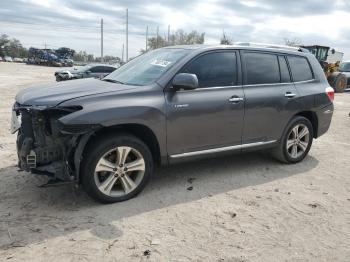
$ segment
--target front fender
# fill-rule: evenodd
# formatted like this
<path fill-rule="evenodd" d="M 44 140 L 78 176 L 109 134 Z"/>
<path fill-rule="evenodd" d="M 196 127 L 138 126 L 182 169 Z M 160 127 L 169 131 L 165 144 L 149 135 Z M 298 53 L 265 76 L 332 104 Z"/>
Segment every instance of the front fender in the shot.
<path fill-rule="evenodd" d="M 141 94 L 137 93 L 121 95 L 101 95 L 79 99 L 70 100 L 61 104 L 61 107 L 77 105 L 81 106 L 83 109 L 64 116 L 59 119 L 62 124 L 68 126 L 80 126 L 98 125 L 104 127 L 110 127 L 128 124 L 137 124 L 142 125 L 150 129 L 154 134 L 158 140 L 161 156 L 167 156 L 166 143 L 166 125 L 165 102 L 163 92 L 159 91 L 157 92 L 149 92 Z"/>

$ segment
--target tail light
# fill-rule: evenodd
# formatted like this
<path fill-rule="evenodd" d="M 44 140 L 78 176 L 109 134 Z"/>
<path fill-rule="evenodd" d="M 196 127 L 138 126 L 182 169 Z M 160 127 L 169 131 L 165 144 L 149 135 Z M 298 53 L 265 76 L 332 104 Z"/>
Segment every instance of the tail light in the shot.
<path fill-rule="evenodd" d="M 327 87 L 325 90 L 325 91 L 327 94 L 327 95 L 331 102 L 335 101 L 334 100 L 334 89 L 331 87 Z"/>

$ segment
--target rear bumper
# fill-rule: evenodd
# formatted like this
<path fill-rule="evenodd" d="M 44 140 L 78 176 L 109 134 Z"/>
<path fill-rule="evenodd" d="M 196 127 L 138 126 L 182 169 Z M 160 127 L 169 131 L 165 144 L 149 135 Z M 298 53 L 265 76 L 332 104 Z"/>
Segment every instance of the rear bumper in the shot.
<path fill-rule="evenodd" d="M 330 126 L 333 114 L 334 108 L 333 103 L 329 105 L 325 107 L 324 107 L 317 112 L 318 124 L 318 128 L 317 132 L 316 137 L 320 137 L 322 135 L 327 132 Z"/>

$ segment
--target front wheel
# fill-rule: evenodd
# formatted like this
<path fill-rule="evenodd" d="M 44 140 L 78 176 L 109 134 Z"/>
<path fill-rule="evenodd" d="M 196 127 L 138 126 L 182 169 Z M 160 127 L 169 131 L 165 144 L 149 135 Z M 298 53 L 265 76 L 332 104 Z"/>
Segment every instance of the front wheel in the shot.
<path fill-rule="evenodd" d="M 132 198 L 138 194 L 145 186 L 149 180 L 153 172 L 153 161 L 151 153 L 147 146 L 139 139 L 133 136 L 120 134 L 122 135 L 111 135 L 98 139 L 90 144 L 84 154 L 84 158 L 82 164 L 82 183 L 85 190 L 90 196 L 99 201 L 106 203 L 110 203 L 124 201 Z"/>
<path fill-rule="evenodd" d="M 311 147 L 313 139 L 313 127 L 310 121 L 306 117 L 297 116 L 288 124 L 279 144 L 279 146 L 274 149 L 273 154 L 277 159 L 285 163 L 296 163 L 301 161 L 305 158 L 309 151 Z"/>

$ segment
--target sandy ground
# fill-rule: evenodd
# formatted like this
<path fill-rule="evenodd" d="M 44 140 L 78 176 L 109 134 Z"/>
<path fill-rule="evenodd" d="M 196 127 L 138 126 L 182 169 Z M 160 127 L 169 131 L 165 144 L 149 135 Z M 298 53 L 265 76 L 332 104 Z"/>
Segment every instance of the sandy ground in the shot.
<path fill-rule="evenodd" d="M 278 163 L 265 154 L 255 153 L 183 164 L 160 169 L 145 190 L 136 198 L 126 202 L 109 205 L 101 205 L 92 200 L 80 189 L 69 186 L 50 188 L 38 188 L 44 179 L 16 169 L 15 136 L 9 133 L 10 114 L 15 94 L 24 87 L 43 82 L 54 82 L 53 72 L 57 69 L 0 62 L 0 261 L 204 261 L 350 261 L 350 116 L 350 93 L 336 94 L 335 113 L 330 130 L 327 134 L 315 141 L 308 157 L 301 163 L 294 165 L 286 165 Z"/>

